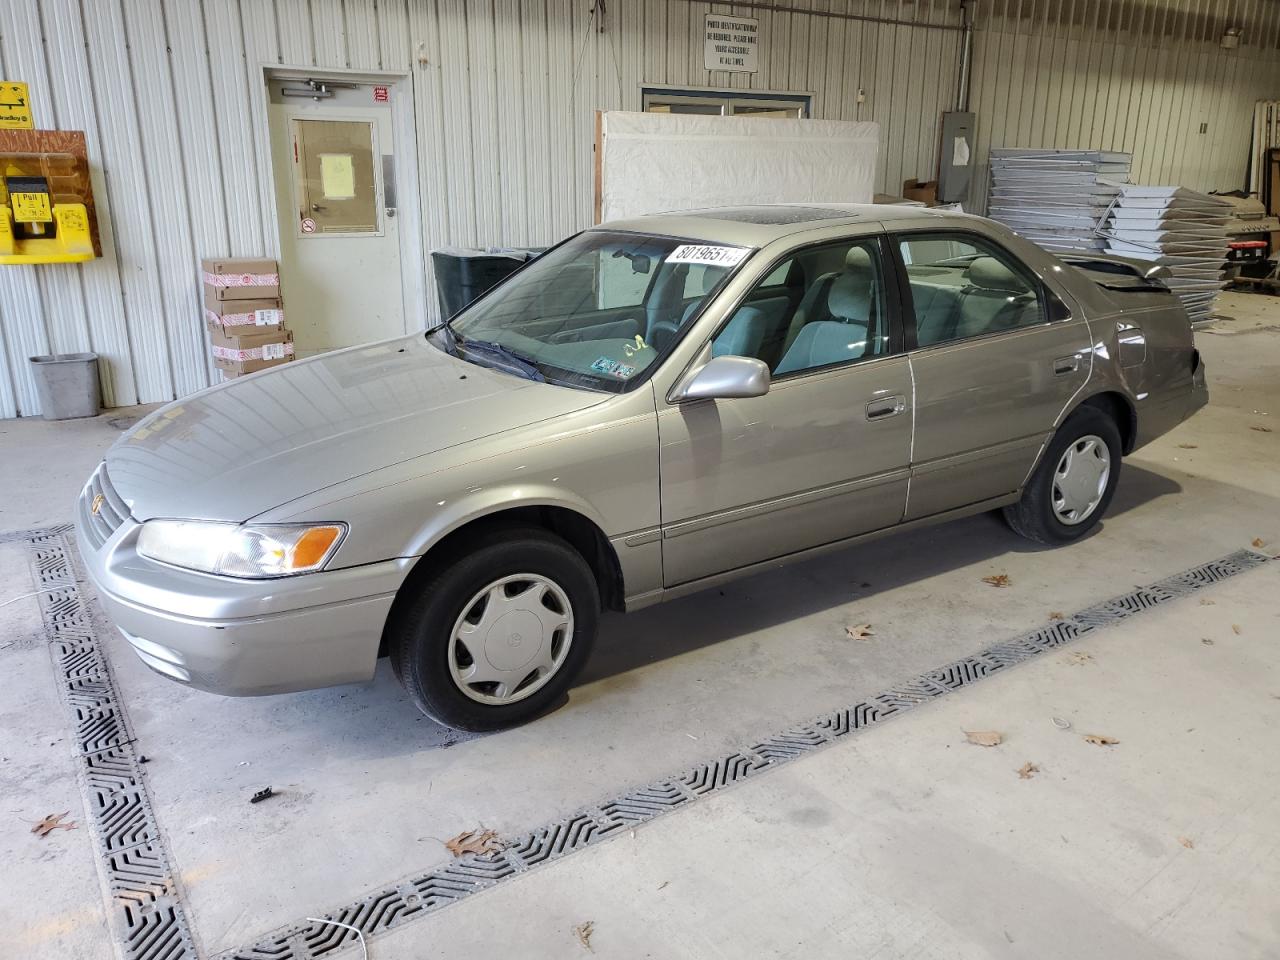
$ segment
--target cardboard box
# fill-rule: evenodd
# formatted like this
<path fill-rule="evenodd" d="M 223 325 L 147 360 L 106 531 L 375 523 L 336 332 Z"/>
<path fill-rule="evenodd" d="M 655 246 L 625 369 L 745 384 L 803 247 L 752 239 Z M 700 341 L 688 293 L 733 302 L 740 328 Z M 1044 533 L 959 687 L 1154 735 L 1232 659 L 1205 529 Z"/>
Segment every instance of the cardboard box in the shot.
<path fill-rule="evenodd" d="M 931 207 L 937 203 L 937 197 L 938 181 L 923 182 L 913 179 L 909 179 L 903 182 L 902 195 L 905 199 L 919 201 Z"/>
<path fill-rule="evenodd" d="M 206 305 L 231 300 L 253 300 L 278 299 L 280 291 L 278 267 L 274 260 L 255 258 L 206 258 L 201 261 L 201 267 Z"/>
<path fill-rule="evenodd" d="M 284 320 L 282 301 L 278 299 L 234 300 L 207 302 L 204 308 L 205 319 L 210 323 L 226 327 L 253 326 L 283 326 Z"/>
<path fill-rule="evenodd" d="M 267 344 L 292 342 L 292 334 L 283 324 L 267 326 L 238 326 L 226 327 L 211 322 L 207 323 L 211 348 L 218 348 L 213 351 L 216 358 L 223 350 L 243 351 Z"/>
<path fill-rule="evenodd" d="M 293 360 L 294 356 L 287 356 L 281 359 L 263 360 L 244 360 L 238 361 L 215 358 L 214 362 L 224 379 L 231 379 L 284 364 Z"/>

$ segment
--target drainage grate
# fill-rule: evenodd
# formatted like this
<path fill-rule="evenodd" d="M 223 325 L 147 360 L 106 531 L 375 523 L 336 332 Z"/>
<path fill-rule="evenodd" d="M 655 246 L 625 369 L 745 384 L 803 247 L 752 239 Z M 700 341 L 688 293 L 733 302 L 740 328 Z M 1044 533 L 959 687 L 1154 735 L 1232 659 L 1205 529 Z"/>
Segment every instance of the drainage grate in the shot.
<path fill-rule="evenodd" d="M 1243 550 L 1090 608 L 921 675 L 861 703 L 834 711 L 768 738 L 746 749 L 698 766 L 678 776 L 652 784 L 590 808 L 516 839 L 503 851 L 461 858 L 444 867 L 418 874 L 323 915 L 325 919 L 356 927 L 367 937 L 390 930 L 539 865 L 550 862 L 810 752 L 832 742 L 1097 630 L 1265 563 L 1269 557 Z M 322 960 L 358 942 L 356 932 L 334 925 L 302 921 L 271 932 L 251 946 L 221 954 L 222 960 Z"/>
<path fill-rule="evenodd" d="M 69 524 L 42 531 L 24 531 L 56 676 L 75 733 L 79 774 L 110 897 L 108 912 L 127 960 L 195 960 L 198 956 L 185 916 L 167 852 L 150 804 L 140 766 L 112 676 L 94 630 L 90 611 L 78 588 L 68 536 Z"/>

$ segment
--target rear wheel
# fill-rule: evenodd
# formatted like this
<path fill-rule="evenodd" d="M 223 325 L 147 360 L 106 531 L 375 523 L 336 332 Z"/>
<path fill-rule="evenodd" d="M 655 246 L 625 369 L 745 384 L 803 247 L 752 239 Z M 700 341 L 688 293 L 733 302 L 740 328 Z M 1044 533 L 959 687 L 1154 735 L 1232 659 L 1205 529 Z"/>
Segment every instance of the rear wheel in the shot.
<path fill-rule="evenodd" d="M 506 728 L 529 720 L 562 697 L 589 656 L 597 626 L 600 603 L 595 577 L 583 558 L 567 542 L 538 528 L 492 530 L 416 585 L 414 595 L 393 622 L 389 636 L 392 667 L 419 709 L 444 725 L 473 732 Z"/>
<path fill-rule="evenodd" d="M 1110 416 L 1095 407 L 1084 406 L 1072 413 L 1055 434 L 1018 502 L 1003 509 L 1005 518 L 1013 531 L 1036 542 L 1051 545 L 1070 543 L 1081 538 L 1097 524 L 1111 501 L 1120 472 L 1122 450 L 1119 430 Z"/>

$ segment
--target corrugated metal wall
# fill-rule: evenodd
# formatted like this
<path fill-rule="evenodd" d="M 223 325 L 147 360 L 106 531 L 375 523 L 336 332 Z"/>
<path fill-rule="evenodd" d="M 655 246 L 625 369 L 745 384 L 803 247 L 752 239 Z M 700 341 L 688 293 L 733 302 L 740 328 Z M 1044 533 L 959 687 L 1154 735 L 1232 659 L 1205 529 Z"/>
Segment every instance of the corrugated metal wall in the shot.
<path fill-rule="evenodd" d="M 979 189 L 974 199 L 981 210 L 987 185 L 986 158 L 991 147 L 1097 148 L 1132 152 L 1134 182 L 1184 185 L 1201 190 L 1241 188 L 1245 184 L 1255 101 L 1280 96 L 1280 3 L 1275 0 L 1185 0 L 1176 3 L 1147 0 L 985 0 L 980 4 L 975 46 L 971 107 L 978 115 Z M 1221 48 L 1220 39 L 1229 27 L 1241 28 L 1244 43 L 1234 51 Z"/>
<path fill-rule="evenodd" d="M 938 114 L 953 107 L 961 14 L 954 0 L 784 0 L 756 5 L 665 0 L 239 0 L 5 0 L 0 5 L 0 75 L 30 83 L 38 126 L 86 130 L 95 172 L 105 257 L 81 266 L 0 267 L 0 417 L 38 412 L 25 358 L 36 353 L 94 350 L 104 356 L 104 392 L 110 405 L 166 400 L 211 382 L 199 317 L 196 262 L 201 255 L 276 255 L 278 245 L 261 85 L 264 65 L 383 71 L 412 75 L 425 250 L 448 244 L 545 244 L 591 222 L 593 111 L 638 108 L 643 84 L 811 92 L 817 118 L 878 120 L 883 129 L 877 189 L 897 193 L 903 178 L 931 176 L 936 164 Z M 1218 49 L 1221 0 L 983 0 L 978 7 L 972 106 L 979 114 L 980 160 L 988 145 L 1113 146 L 1136 151 L 1138 176 L 1208 188 L 1233 186 L 1241 181 L 1254 98 L 1280 94 L 1276 48 L 1280 2 L 1238 0 L 1246 45 L 1236 52 Z M 702 18 L 710 10 L 760 19 L 760 71 L 754 75 L 705 72 L 702 67 Z M 1187 135 L 1201 113 L 1211 124 L 1206 137 Z"/>

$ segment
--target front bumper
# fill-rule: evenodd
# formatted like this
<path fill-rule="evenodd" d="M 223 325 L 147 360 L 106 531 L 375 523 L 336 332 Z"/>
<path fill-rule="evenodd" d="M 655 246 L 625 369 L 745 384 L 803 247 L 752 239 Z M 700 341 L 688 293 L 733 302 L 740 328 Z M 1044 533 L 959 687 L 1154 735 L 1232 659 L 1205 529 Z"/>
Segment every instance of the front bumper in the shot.
<path fill-rule="evenodd" d="M 281 693 L 371 679 L 374 672 L 383 627 L 397 591 L 413 561 L 399 560 L 271 580 L 239 580 L 177 569 L 140 556 L 135 549 L 141 525 L 126 517 L 99 547 L 100 535 L 91 533 L 88 511 L 82 507 L 76 525 L 77 542 L 86 569 L 108 615 L 144 663 L 165 676 L 201 690 L 233 696 Z"/>

